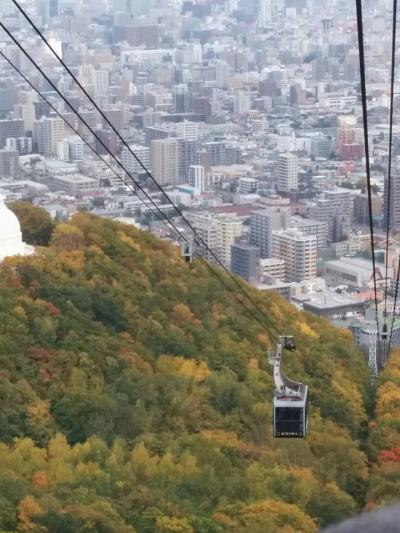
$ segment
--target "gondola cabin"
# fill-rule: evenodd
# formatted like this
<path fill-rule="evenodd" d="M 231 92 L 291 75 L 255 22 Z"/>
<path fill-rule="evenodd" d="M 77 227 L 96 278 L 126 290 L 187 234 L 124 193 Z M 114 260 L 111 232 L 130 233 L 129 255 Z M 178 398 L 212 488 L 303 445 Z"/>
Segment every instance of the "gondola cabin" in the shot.
<path fill-rule="evenodd" d="M 303 384 L 300 397 L 294 397 L 279 395 L 275 394 L 273 400 L 273 435 L 277 438 L 302 438 L 306 437 L 307 431 L 307 415 L 308 393 L 308 387 Z"/>
<path fill-rule="evenodd" d="M 182 242 L 181 247 L 181 255 L 184 260 L 188 263 L 191 263 L 193 260 L 193 247 L 191 243 Z"/>
<path fill-rule="evenodd" d="M 282 368 L 282 357 L 283 349 L 291 352 L 296 349 L 293 336 L 279 336 L 275 352 L 269 354 L 269 362 L 273 367 L 273 374 L 275 386 L 275 390 L 273 398 L 273 435 L 277 438 L 304 438 L 307 433 L 308 386 L 302 383 L 294 381 L 285 375 Z"/>

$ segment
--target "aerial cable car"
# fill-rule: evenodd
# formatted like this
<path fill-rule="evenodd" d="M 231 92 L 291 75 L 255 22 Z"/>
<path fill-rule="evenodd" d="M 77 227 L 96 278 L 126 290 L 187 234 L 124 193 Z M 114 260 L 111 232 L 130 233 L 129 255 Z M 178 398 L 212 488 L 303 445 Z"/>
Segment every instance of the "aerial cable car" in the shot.
<path fill-rule="evenodd" d="M 188 241 L 186 240 L 181 240 L 181 255 L 184 260 L 188 263 L 192 263 L 195 258 L 196 258 L 197 248 L 198 247 L 196 239 Z"/>
<path fill-rule="evenodd" d="M 388 330 L 387 323 L 385 322 L 382 327 L 382 333 L 381 338 L 382 336 L 382 341 L 386 342 L 388 339 Z"/>
<path fill-rule="evenodd" d="M 295 344 L 292 336 L 280 336 L 278 340 L 276 351 L 269 355 L 269 363 L 273 366 L 273 370 L 275 389 L 273 400 L 273 435 L 277 438 L 304 438 L 307 433 L 308 386 L 290 379 L 284 374 L 281 367 L 282 353 L 284 349 L 292 352 L 295 348 Z"/>
<path fill-rule="evenodd" d="M 193 248 L 192 243 L 185 242 L 181 242 L 181 254 L 182 258 L 188 263 L 191 263 L 193 260 Z"/>

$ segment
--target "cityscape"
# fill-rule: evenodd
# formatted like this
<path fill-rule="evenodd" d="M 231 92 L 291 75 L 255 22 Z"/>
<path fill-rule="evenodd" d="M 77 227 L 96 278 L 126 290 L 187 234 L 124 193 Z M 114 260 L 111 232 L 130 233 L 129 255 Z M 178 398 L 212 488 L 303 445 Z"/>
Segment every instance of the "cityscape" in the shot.
<path fill-rule="evenodd" d="M 369 354 L 374 368 L 376 326 L 367 318 L 373 295 L 373 265 L 369 251 L 368 212 L 361 104 L 358 96 L 359 72 L 354 6 L 346 2 L 301 0 L 158 1 L 120 0 L 75 2 L 71 0 L 25 1 L 25 6 L 115 128 L 129 144 L 130 152 L 44 45 L 26 25 L 11 2 L 3 2 L 2 16 L 54 83 L 70 99 L 96 134 L 96 138 L 77 118 L 16 45 L 3 35 L 1 48 L 3 53 L 33 81 L 38 91 L 60 111 L 60 116 L 3 60 L 0 66 L 0 188 L 9 200 L 23 198 L 44 207 L 56 219 L 68 219 L 74 212 L 82 210 L 141 226 L 166 239 L 172 236 L 139 193 L 133 195 L 108 150 L 120 159 L 126 171 L 142 184 L 163 213 L 174 219 L 177 215 L 160 191 L 152 189 L 146 169 L 184 211 L 197 232 L 226 267 L 262 290 L 276 290 L 301 308 L 346 323 Z M 391 204 L 386 210 L 389 124 L 389 71 L 390 15 L 385 2 L 366 2 L 367 72 L 373 217 L 376 230 L 378 294 L 386 283 L 392 291 L 400 242 L 395 236 L 400 226 L 400 163 L 399 126 L 393 126 L 393 176 Z M 95 151 L 120 173 L 114 173 L 61 118 L 71 122 Z M 387 259 L 384 249 L 387 210 L 391 232 Z M 395 323 L 393 343 L 400 342 L 400 324 Z M 197 247 L 195 252 L 212 261 L 209 252 Z"/>
<path fill-rule="evenodd" d="M 4 0 L 0 1 L 0 528 L 1 532 L 98 533 L 346 533 L 398 531 L 400 508 L 378 509 L 397 502 L 400 479 L 400 297 L 400 99 L 397 51 L 397 0 Z"/>

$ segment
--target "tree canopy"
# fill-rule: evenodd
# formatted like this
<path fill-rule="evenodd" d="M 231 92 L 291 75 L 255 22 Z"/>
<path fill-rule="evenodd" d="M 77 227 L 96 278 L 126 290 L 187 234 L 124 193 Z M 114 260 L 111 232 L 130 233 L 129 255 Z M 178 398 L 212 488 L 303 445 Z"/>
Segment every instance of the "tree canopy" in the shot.
<path fill-rule="evenodd" d="M 369 485 L 365 439 L 370 386 L 367 365 L 347 331 L 334 329 L 326 320 L 299 311 L 276 294 L 247 289 L 280 330 L 295 335 L 298 348 L 283 361 L 288 374 L 311 386 L 310 433 L 306 440 L 273 440 L 271 428 L 273 383 L 266 352 L 274 346 L 271 337 L 199 261 L 187 266 L 177 248 L 137 229 L 82 213 L 54 229 L 49 246 L 38 248 L 35 256 L 7 258 L 0 266 L 0 354 L 2 371 L 0 425 L 0 531 L 182 532 L 213 533 L 228 531 L 248 532 L 311 532 L 363 509 Z M 386 398 L 400 395 L 388 386 L 381 394 L 376 413 L 386 422 Z M 396 447 L 388 434 L 386 448 L 396 455 Z M 380 451 L 380 433 L 370 441 Z"/>
<path fill-rule="evenodd" d="M 50 216 L 45 209 L 38 207 L 26 202 L 20 201 L 14 201 L 7 206 L 15 213 L 19 220 L 21 225 L 22 235 L 24 242 L 33 245 L 47 246 L 51 238 L 55 226 Z"/>

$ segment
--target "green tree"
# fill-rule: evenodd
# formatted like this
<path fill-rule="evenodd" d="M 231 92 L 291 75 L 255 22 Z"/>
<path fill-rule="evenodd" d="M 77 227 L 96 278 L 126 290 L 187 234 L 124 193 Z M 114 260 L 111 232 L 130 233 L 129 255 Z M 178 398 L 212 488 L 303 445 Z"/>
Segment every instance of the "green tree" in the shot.
<path fill-rule="evenodd" d="M 34 245 L 46 246 L 49 244 L 55 225 L 48 212 L 44 209 L 22 201 L 16 201 L 9 204 L 8 206 L 17 216 L 21 225 L 22 234 L 23 240 L 29 244 Z"/>

